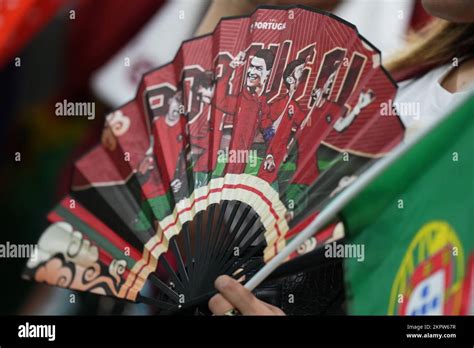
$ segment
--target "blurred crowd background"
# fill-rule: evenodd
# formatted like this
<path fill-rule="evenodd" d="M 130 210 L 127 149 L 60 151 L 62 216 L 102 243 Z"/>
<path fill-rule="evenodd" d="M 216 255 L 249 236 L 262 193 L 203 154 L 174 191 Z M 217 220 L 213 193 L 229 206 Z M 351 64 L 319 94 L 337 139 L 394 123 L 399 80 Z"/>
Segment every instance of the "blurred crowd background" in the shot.
<path fill-rule="evenodd" d="M 47 226 L 46 214 L 68 190 L 72 163 L 98 141 L 105 114 L 133 97 L 140 78 L 143 73 L 172 59 L 182 40 L 211 31 L 221 15 L 242 15 L 250 12 L 258 3 L 285 4 L 300 3 L 330 11 L 355 24 L 361 33 L 379 48 L 386 59 L 402 47 L 409 32 L 420 28 L 431 19 L 417 0 L 310 0 L 296 1 L 164 0 L 1 0 L 0 5 L 0 207 L 1 224 L 0 243 L 35 243 L 43 229 Z M 75 303 L 68 302 L 69 291 L 26 282 L 20 278 L 26 259 L 1 259 L 0 314 L 110 314 L 115 313 L 138 314 L 146 313 L 147 309 L 140 306 L 126 306 L 107 299 L 88 294 L 77 294 Z M 95 102 L 96 119 L 55 117 L 55 103 L 64 101 Z M 21 153 L 21 161 L 15 161 L 16 153 Z"/>

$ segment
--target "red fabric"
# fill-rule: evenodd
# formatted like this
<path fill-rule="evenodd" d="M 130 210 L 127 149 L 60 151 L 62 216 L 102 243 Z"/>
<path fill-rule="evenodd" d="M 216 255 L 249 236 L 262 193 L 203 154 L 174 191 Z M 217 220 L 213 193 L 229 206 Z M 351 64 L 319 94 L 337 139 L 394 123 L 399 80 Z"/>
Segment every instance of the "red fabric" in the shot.
<path fill-rule="evenodd" d="M 164 156 L 159 156 L 159 160 L 163 160 L 159 167 L 162 168 L 166 168 L 169 178 L 172 180 L 177 169 L 180 157 L 187 145 L 187 139 L 183 133 L 186 126 L 186 118 L 180 115 L 180 119 L 174 126 L 167 125 L 165 116 L 162 117 L 158 117 L 154 122 L 155 136 L 158 137 L 163 133 L 167 134 L 166 141 L 160 142 L 161 143 L 156 142 L 154 152 L 164 154 Z"/>
<path fill-rule="evenodd" d="M 275 122 L 281 115 L 284 112 L 280 123 L 278 127 L 278 131 L 271 140 L 265 156 L 272 155 L 275 161 L 275 169 L 279 168 L 280 165 L 287 154 L 287 147 L 290 141 L 293 130 L 298 128 L 303 122 L 306 115 L 301 109 L 297 101 L 293 98 L 289 101 L 290 96 L 287 94 L 283 97 L 278 99 L 270 105 L 270 116 L 272 121 Z M 269 182 L 273 182 L 277 177 L 278 170 L 266 171 L 263 166 L 261 166 L 258 175 L 261 178 Z"/>
<path fill-rule="evenodd" d="M 18 2 L 0 1 L 0 16 L 1 20 L 0 27 L 0 68 L 5 64 L 27 44 L 32 38 L 55 14 L 61 5 L 65 4 L 65 0 L 23 0 Z"/>
<path fill-rule="evenodd" d="M 163 4 L 165 0 L 142 0 L 138 1 L 122 0 L 79 0 L 75 10 L 75 19 L 71 20 L 71 24 L 68 42 L 68 50 L 66 54 L 67 62 L 67 71 L 66 94 L 72 94 L 87 86 L 89 78 L 93 71 L 101 66 L 135 35 Z"/>
<path fill-rule="evenodd" d="M 239 122 L 235 122 L 233 128 L 232 138 L 229 150 L 229 153 L 237 153 L 241 149 L 251 149 L 254 143 L 263 141 L 263 130 L 267 128 L 271 125 L 270 114 L 270 110 L 265 96 L 259 96 L 255 94 L 251 94 L 245 87 L 239 96 L 228 95 L 221 99 L 217 107 L 224 111 L 231 110 L 235 113 L 235 107 L 228 107 L 234 104 L 239 106 L 238 114 L 242 117 L 249 115 L 247 123 Z M 228 162 L 226 169 L 227 173 L 242 173 L 246 167 L 246 163 L 236 163 Z M 257 115 L 257 117 L 253 117 L 250 115 Z"/>

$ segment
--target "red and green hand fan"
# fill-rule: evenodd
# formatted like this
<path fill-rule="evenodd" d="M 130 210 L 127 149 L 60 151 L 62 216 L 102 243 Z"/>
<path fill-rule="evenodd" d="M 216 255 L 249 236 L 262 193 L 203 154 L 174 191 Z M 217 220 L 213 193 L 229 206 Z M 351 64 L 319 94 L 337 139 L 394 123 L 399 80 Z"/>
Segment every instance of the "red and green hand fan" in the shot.
<path fill-rule="evenodd" d="M 209 297 L 216 277 L 225 273 L 245 283 L 305 228 L 333 197 L 357 179 L 358 174 L 402 141 L 404 129 L 400 119 L 387 109 L 396 92 L 396 85 L 381 65 L 380 52 L 358 34 L 354 26 L 332 15 L 299 6 L 281 8 L 260 7 L 250 16 L 221 20 L 213 33 L 184 42 L 172 62 L 145 74 L 134 99 L 106 117 L 101 143 L 76 162 L 71 191 L 49 215 L 50 225 L 40 238 L 38 257 L 29 260 L 24 275 L 31 280 L 153 305 L 164 313 L 192 306 Z M 332 224 L 315 235 L 286 259 L 291 260 L 342 234 L 340 225 Z M 144 286 L 156 288 L 153 296 L 145 295 Z"/>

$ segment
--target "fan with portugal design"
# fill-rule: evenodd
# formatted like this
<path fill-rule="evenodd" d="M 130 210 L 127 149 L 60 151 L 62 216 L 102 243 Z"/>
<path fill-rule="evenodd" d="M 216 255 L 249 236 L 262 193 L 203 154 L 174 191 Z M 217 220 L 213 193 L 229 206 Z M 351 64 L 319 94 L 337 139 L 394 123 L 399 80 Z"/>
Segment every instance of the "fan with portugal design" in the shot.
<path fill-rule="evenodd" d="M 281 7 L 263 6 L 248 16 L 221 20 L 213 33 L 184 42 L 172 62 L 144 74 L 136 98 L 107 116 L 100 144 L 75 163 L 71 192 L 48 216 L 51 224 L 39 239 L 37 257 L 29 259 L 24 274 L 25 278 L 54 285 L 154 305 L 161 314 L 182 311 L 206 300 L 215 292 L 213 282 L 220 274 L 228 274 L 253 289 L 263 278 L 249 282 L 253 275 L 275 259 L 293 262 L 300 256 L 343 236 L 343 227 L 332 220 L 297 248 L 290 242 L 312 227 L 312 222 L 327 205 L 357 180 L 359 175 L 402 140 L 404 129 L 400 119 L 387 109 L 396 92 L 396 85 L 381 65 L 381 54 L 358 33 L 354 26 L 330 14 L 299 6 Z"/>

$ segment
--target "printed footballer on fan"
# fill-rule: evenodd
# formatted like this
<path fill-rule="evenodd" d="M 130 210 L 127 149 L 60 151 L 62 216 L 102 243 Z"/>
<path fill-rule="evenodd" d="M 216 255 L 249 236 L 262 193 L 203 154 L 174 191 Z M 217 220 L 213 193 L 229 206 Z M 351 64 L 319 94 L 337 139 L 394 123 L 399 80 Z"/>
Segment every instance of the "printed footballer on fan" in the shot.
<path fill-rule="evenodd" d="M 171 179 L 173 192 L 178 193 L 183 186 L 186 157 L 192 158 L 193 170 L 197 172 L 207 170 L 210 155 L 216 157 L 223 153 L 234 156 L 242 149 L 253 149 L 246 161 L 228 159 L 226 173 L 250 173 L 272 182 L 274 187 L 278 188 L 278 168 L 283 169 L 283 164 L 289 160 L 296 161 L 297 168 L 302 156 L 290 156 L 290 152 L 297 153 L 297 147 L 306 150 L 305 144 L 315 135 L 314 131 L 306 131 L 311 127 L 312 121 L 319 123 L 318 132 L 327 133 L 329 128 L 339 132 L 345 131 L 351 124 L 364 107 L 368 106 L 376 97 L 371 90 L 362 90 L 356 105 L 340 105 L 341 91 L 347 91 L 356 88 L 358 74 L 362 70 L 361 64 L 351 64 L 358 61 L 352 60 L 345 78 L 338 91 L 334 91 L 334 84 L 341 66 L 345 61 L 344 52 L 336 50 L 326 54 L 319 75 L 320 86 L 315 86 L 309 93 L 308 111 L 305 112 L 300 104 L 308 89 L 308 79 L 312 71 L 311 64 L 315 54 L 314 44 L 299 54 L 297 58 L 275 71 L 275 49 L 263 49 L 253 44 L 246 51 L 242 51 L 229 61 L 219 77 L 213 76 L 212 72 L 197 68 L 183 69 L 183 78 L 178 84 L 179 90 L 165 86 L 147 92 L 155 98 L 160 95 L 167 107 L 163 112 L 165 116 L 157 114 L 157 109 L 153 113 L 153 122 L 172 134 L 176 144 L 169 144 L 169 150 L 173 152 L 178 151 L 179 156 L 169 156 L 177 159 L 176 163 L 167 163 L 171 168 L 175 168 L 175 176 Z M 222 134 L 217 152 L 209 151 L 214 124 Z M 238 113 L 259 115 L 253 125 L 254 117 L 249 117 L 249 123 L 233 123 L 233 117 Z M 238 82 L 233 80 L 236 70 L 245 68 L 244 88 L 239 92 Z M 291 184 L 304 184 L 310 180 L 306 174 Z M 182 90 L 187 90 L 184 106 L 180 102 Z M 212 177 L 219 176 L 219 171 L 216 167 Z M 187 129 L 182 126 L 187 118 L 189 125 Z M 319 169 L 315 167 L 312 175 L 318 175 Z M 191 81 L 189 89 L 183 80 Z M 337 119 L 333 119 L 332 114 L 342 115 Z M 220 55 L 228 59 L 228 54 L 224 53 Z M 274 81 L 269 89 L 269 80 Z M 276 132 L 280 128 L 286 132 Z M 323 110 L 327 115 L 321 117 Z M 256 160 L 252 154 L 257 153 Z M 212 163 L 218 162 L 213 158 Z"/>

